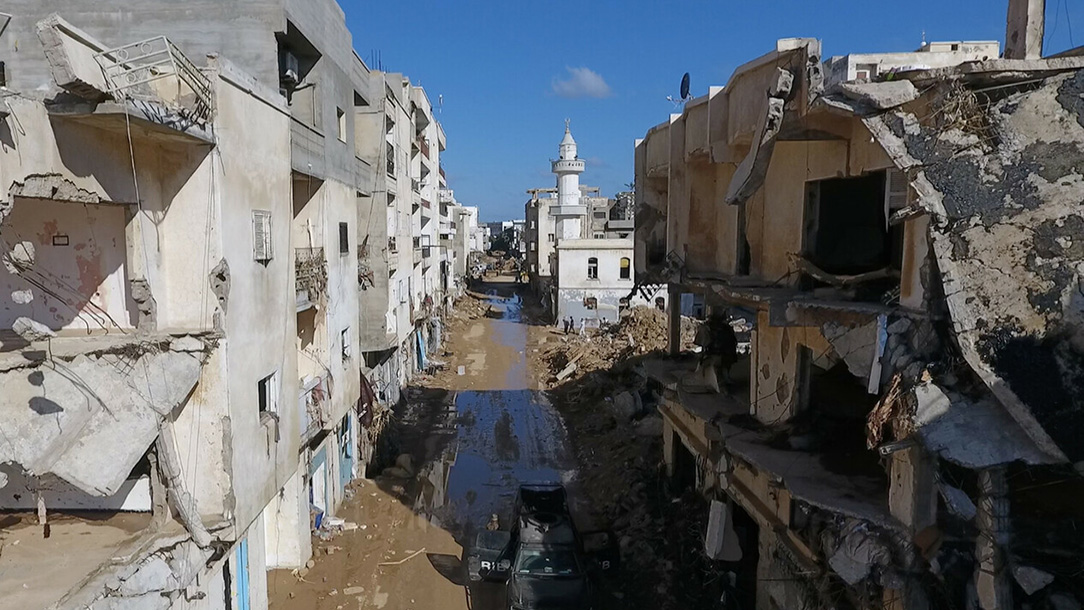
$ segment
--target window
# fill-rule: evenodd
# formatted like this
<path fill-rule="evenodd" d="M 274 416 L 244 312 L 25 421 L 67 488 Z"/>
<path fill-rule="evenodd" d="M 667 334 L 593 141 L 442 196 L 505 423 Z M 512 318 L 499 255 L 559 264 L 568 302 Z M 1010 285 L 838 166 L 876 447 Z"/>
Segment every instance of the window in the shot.
<path fill-rule="evenodd" d="M 593 216 L 597 219 L 605 219 L 607 215 L 605 211 L 596 211 Z"/>
<path fill-rule="evenodd" d="M 655 300 L 655 305 L 657 309 L 661 311 L 665 311 L 665 307 L 666 303 L 664 297 L 657 297 Z"/>
<path fill-rule="evenodd" d="M 549 235 L 548 233 L 547 240 L 548 242 L 552 243 L 555 241 L 555 237 L 554 234 L 550 233 Z"/>
<path fill-rule="evenodd" d="M 584 306 L 589 310 L 597 310 L 597 298 L 593 297 L 586 297 L 584 300 Z"/>
<path fill-rule="evenodd" d="M 340 108 L 336 108 L 337 127 L 339 140 L 345 143 L 346 142 L 347 122 L 345 112 Z"/>
<path fill-rule="evenodd" d="M 531 220 L 530 225 L 531 230 L 536 228 L 536 224 L 534 220 Z"/>
<path fill-rule="evenodd" d="M 268 416 L 277 418 L 278 378 L 276 372 L 258 381 L 258 411 L 261 417 Z"/>
<path fill-rule="evenodd" d="M 598 279 L 598 259 L 595 257 L 590 257 L 588 261 L 587 275 L 588 279 Z"/>
<path fill-rule="evenodd" d="M 536 243 L 532 241 L 530 244 L 530 247 L 531 251 L 535 251 L 536 249 Z"/>
<path fill-rule="evenodd" d="M 603 232 L 597 232 L 593 234 L 593 238 L 596 239 L 602 239 L 605 237 Z"/>
<path fill-rule="evenodd" d="M 622 298 L 620 299 L 619 300 L 619 310 L 624 310 L 629 308 L 629 299 L 627 298 Z"/>
<path fill-rule="evenodd" d="M 272 258 L 271 219 L 271 211 L 252 210 L 253 234 L 253 244 L 254 260 L 261 262 L 269 262 Z"/>
<path fill-rule="evenodd" d="M 625 256 L 620 259 L 620 279 L 630 279 L 631 269 L 631 260 Z"/>
<path fill-rule="evenodd" d="M 340 335 L 341 343 L 341 358 L 343 362 L 348 361 L 351 357 L 352 353 L 350 341 L 349 326 L 341 331 Z"/>
<path fill-rule="evenodd" d="M 349 252 L 348 223 L 344 222 L 338 223 L 339 235 L 339 254 L 348 254 Z"/>

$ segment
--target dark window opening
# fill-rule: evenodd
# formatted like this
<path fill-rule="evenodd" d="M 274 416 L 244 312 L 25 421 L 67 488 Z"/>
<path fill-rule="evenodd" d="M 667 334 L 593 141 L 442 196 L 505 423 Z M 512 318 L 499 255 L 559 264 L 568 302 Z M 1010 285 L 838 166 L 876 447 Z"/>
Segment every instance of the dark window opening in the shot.
<path fill-rule="evenodd" d="M 273 414 L 277 412 L 277 384 L 276 375 L 272 374 L 262 379 L 258 383 L 258 410 L 261 415 L 266 414 Z"/>
<path fill-rule="evenodd" d="M 344 222 L 338 223 L 339 235 L 339 250 L 340 254 L 349 254 L 349 248 L 348 223 Z"/>
<path fill-rule="evenodd" d="M 825 369 L 813 363 L 814 353 L 803 346 L 799 352 L 800 366 L 798 399 L 805 401 L 792 424 L 799 427 L 808 426 L 814 449 L 819 453 L 822 466 L 832 472 L 846 476 L 861 476 L 877 480 L 887 488 L 887 476 L 877 451 L 866 447 L 866 420 L 877 401 L 877 395 L 867 393 L 867 378 L 854 376 L 844 361 L 839 361 Z"/>
<path fill-rule="evenodd" d="M 670 482 L 671 492 L 675 495 L 680 495 L 686 491 L 693 489 L 696 485 L 697 479 L 697 469 L 696 460 L 692 453 L 684 444 L 679 434 L 674 430 L 671 437 L 673 460 Z"/>
<path fill-rule="evenodd" d="M 661 311 L 665 311 L 665 297 L 657 297 L 655 300 L 655 305 L 657 309 Z"/>
<path fill-rule="evenodd" d="M 588 259 L 587 278 L 590 279 L 598 279 L 598 259 L 595 257 L 591 257 Z"/>
<path fill-rule="evenodd" d="M 825 272 L 835 274 L 857 274 L 889 267 L 891 253 L 885 215 L 885 172 L 877 172 L 862 177 L 831 179 L 807 183 L 805 255 L 810 261 Z"/>
<path fill-rule="evenodd" d="M 584 304 L 587 310 L 597 310 L 597 298 L 593 297 L 588 297 L 584 299 Z"/>
<path fill-rule="evenodd" d="M 624 257 L 620 259 L 620 279 L 630 279 L 631 275 L 631 261 L 628 257 Z"/>

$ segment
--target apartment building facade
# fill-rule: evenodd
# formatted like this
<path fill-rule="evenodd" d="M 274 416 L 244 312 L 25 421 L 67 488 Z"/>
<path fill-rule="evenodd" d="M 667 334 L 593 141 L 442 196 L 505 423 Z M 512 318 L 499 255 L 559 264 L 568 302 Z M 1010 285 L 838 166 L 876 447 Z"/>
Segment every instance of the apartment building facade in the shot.
<path fill-rule="evenodd" d="M 7 81 L 0 109 L 0 126 L 8 135 L 0 152 L 0 176 L 9 187 L 0 198 L 0 311 L 5 437 L 25 439 L 3 450 L 0 509 L 37 511 L 45 523 L 50 510 L 107 512 L 140 525 L 135 537 L 99 519 L 57 523 L 56 528 L 89 527 L 85 547 L 65 563 L 36 561 L 30 536 L 21 555 L 5 552 L 4 600 L 22 607 L 264 608 L 267 569 L 300 567 L 310 558 L 312 529 L 337 511 L 350 480 L 363 475 L 372 451 L 371 408 L 395 404 L 414 363 L 411 299 L 442 298 L 432 274 L 415 281 L 413 207 L 427 191 L 411 189 L 411 152 L 418 144 L 414 104 L 425 96 L 399 76 L 369 70 L 356 54 L 342 9 L 332 0 L 311 3 L 286 0 L 218 4 L 196 11 L 166 1 L 103 8 L 101 3 L 70 1 L 58 17 L 35 2 L 18 2 L 1 44 Z M 444 134 L 431 118 L 426 130 L 435 150 L 444 148 Z M 35 578 L 48 579 L 48 587 L 19 587 Z M 435 151 L 429 159 L 433 176 L 439 166 Z"/>
<path fill-rule="evenodd" d="M 1051 167 L 1048 145 L 1063 149 L 1076 164 L 1082 153 L 1079 108 L 1067 100 L 1084 77 L 1081 59 L 982 59 L 894 72 L 891 79 L 845 75 L 826 87 L 819 40 L 784 39 L 772 51 L 738 68 L 724 87 L 714 87 L 638 139 L 635 150 L 637 220 L 635 258 L 638 285 L 669 283 L 674 294 L 695 293 L 718 315 L 735 308 L 756 312 L 750 352 L 729 370 L 731 382 L 720 394 L 707 392 L 693 371 L 676 363 L 659 364 L 650 374 L 662 387 L 664 462 L 674 485 L 695 488 L 719 505 L 714 552 L 727 557 L 739 598 L 750 607 L 977 608 L 1055 607 L 1075 598 L 1073 576 L 1056 558 L 1079 557 L 1078 539 L 1067 533 L 1081 513 L 1053 508 L 1084 488 L 1075 464 L 1078 445 L 1063 431 L 1079 419 L 1080 392 L 1074 381 L 1081 351 L 1072 343 L 1081 326 L 1071 281 L 1056 280 L 1051 271 L 1079 266 L 1080 252 L 1033 242 L 1014 225 L 1063 227 L 1076 223 L 1072 205 L 1080 190 L 1068 165 L 1038 174 L 1026 168 Z M 1044 382 L 1066 410 L 1050 418 L 1049 394 L 1035 393 L 1024 362 L 1010 357 L 1025 344 L 1050 348 Z M 670 350 L 679 350 L 677 308 L 670 310 Z"/>

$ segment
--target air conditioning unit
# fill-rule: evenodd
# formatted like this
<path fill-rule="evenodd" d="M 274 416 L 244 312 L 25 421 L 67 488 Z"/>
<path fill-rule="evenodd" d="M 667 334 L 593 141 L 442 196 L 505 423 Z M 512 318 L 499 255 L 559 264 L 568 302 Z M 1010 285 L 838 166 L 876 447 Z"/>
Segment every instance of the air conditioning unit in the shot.
<path fill-rule="evenodd" d="M 282 70 L 280 77 L 280 83 L 283 87 L 291 89 L 297 86 L 300 82 L 299 61 L 297 56 L 287 50 L 284 55 Z"/>

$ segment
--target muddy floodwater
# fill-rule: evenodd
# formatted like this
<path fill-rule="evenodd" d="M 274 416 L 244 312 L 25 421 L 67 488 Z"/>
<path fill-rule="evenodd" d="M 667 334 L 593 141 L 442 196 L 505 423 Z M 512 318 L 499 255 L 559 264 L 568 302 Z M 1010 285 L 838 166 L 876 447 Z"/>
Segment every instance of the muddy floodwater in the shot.
<path fill-rule="evenodd" d="M 478 531 L 496 514 L 502 527 L 507 527 L 518 485 L 528 482 L 561 482 L 570 488 L 574 515 L 579 515 L 575 490 L 576 467 L 562 421 L 543 393 L 531 388 L 526 358 L 527 326 L 522 317 L 522 302 L 518 296 L 498 296 L 494 291 L 489 298 L 489 312 L 448 337 L 452 370 L 445 389 L 432 387 L 414 392 L 410 402 L 397 411 L 400 451 L 413 456 L 416 474 L 410 482 L 381 477 L 359 483 L 354 496 L 340 512 L 365 528 L 314 544 L 315 564 L 301 582 L 287 571 L 272 573 L 272 606 L 294 608 L 504 609 L 503 585 L 465 586 L 464 553 Z M 330 555 L 319 555 L 326 546 L 341 547 Z"/>

